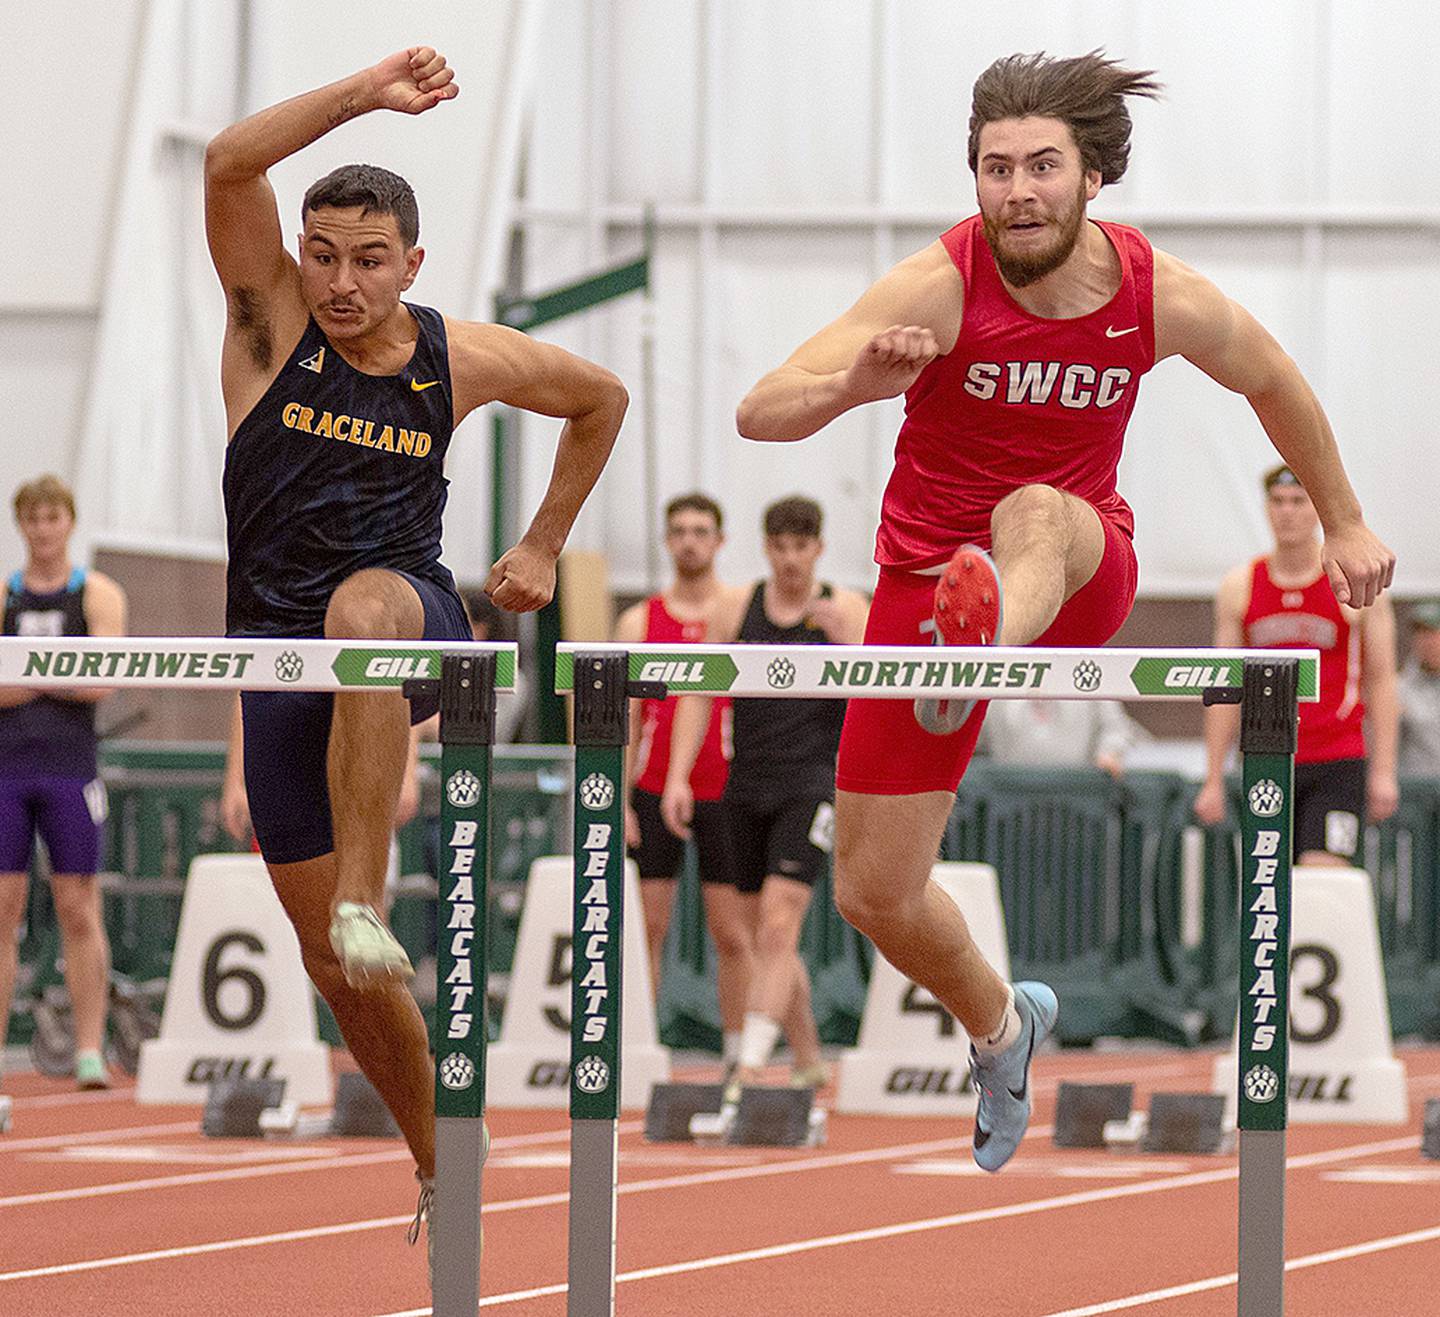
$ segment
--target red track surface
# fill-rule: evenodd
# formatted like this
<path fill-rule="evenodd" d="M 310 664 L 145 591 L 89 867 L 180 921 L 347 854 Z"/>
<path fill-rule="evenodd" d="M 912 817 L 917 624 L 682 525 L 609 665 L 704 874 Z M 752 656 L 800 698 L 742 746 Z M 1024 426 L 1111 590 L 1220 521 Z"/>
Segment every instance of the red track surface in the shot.
<path fill-rule="evenodd" d="M 1057 1079 L 1134 1078 L 1139 1105 L 1151 1089 L 1198 1090 L 1207 1086 L 1208 1054 L 1070 1054 L 1038 1058 L 1033 1135 L 1003 1174 L 983 1177 L 970 1166 L 968 1121 L 831 1117 L 828 1146 L 800 1151 L 645 1146 L 633 1117 L 622 1128 L 618 1311 L 628 1314 L 986 1314 L 1020 1317 L 1140 1311 L 1185 1317 L 1235 1312 L 1236 1158 L 1174 1158 L 1054 1149 L 1048 1131 Z M 20 1074 L 5 1083 L 15 1102 L 13 1130 L 0 1138 L 0 1313 L 91 1317 L 291 1314 L 376 1316 L 428 1312 L 424 1252 L 404 1243 L 415 1195 L 410 1162 L 398 1142 L 324 1139 L 303 1144 L 202 1139 L 195 1108 L 137 1107 L 129 1091 L 80 1095 L 55 1082 Z M 1413 1115 L 1406 1127 L 1292 1127 L 1289 1138 L 1287 1312 L 1427 1317 L 1440 1310 L 1440 1164 L 1418 1156 L 1422 1099 L 1440 1094 L 1440 1052 L 1407 1052 Z M 486 1171 L 484 1307 L 519 1317 L 564 1313 L 566 1126 L 561 1113 L 492 1112 L 495 1145 Z"/>

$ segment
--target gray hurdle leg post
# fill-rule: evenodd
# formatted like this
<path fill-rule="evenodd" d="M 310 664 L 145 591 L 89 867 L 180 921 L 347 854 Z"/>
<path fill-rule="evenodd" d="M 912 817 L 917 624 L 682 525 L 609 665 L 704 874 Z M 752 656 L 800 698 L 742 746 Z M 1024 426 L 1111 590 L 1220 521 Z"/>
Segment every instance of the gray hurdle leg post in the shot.
<path fill-rule="evenodd" d="M 1298 660 L 1246 660 L 1244 664 L 1240 743 L 1243 759 L 1241 894 L 1239 908 L 1240 984 L 1238 1041 L 1239 1216 L 1237 1310 L 1239 1317 L 1280 1317 L 1284 1310 L 1285 1178 L 1288 1077 L 1289 974 L 1293 767 L 1297 738 Z"/>
<path fill-rule="evenodd" d="M 442 871 L 439 880 L 435 1054 L 436 1170 L 432 1230 L 433 1317 L 474 1317 L 479 1304 L 481 1240 L 481 1180 L 484 1155 L 485 1072 L 487 1037 L 487 931 L 491 771 L 495 716 L 495 653 L 473 653 L 443 657 L 440 685 Z"/>
<path fill-rule="evenodd" d="M 574 893 L 570 1094 L 571 1137 L 567 1312 L 570 1317 L 611 1317 L 615 1310 L 615 1275 L 618 1125 L 620 1107 L 622 919 L 625 853 L 623 752 L 628 738 L 628 654 L 609 652 L 574 655 L 575 716 Z"/>

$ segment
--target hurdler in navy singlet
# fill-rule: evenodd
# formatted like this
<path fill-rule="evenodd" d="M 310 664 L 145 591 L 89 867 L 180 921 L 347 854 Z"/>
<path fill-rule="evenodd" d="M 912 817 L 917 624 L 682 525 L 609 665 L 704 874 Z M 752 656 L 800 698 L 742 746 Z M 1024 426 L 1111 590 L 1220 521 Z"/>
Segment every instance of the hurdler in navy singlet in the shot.
<path fill-rule="evenodd" d="M 241 422 L 227 449 L 223 485 L 228 530 L 227 631 L 228 635 L 320 636 L 329 599 L 345 578 L 367 567 L 409 572 L 454 593 L 453 577 L 440 562 L 441 524 L 449 486 L 442 469 L 453 426 L 453 400 L 443 315 L 431 308 L 404 303 L 417 322 L 418 334 L 412 359 L 395 375 L 369 375 L 355 369 L 331 346 L 314 319 L 263 397 Z"/>

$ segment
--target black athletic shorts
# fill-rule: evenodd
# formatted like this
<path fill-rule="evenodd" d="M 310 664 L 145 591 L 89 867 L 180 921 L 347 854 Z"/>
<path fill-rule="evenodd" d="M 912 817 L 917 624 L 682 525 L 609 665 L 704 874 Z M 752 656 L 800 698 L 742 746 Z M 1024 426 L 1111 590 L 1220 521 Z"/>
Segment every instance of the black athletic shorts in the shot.
<path fill-rule="evenodd" d="M 329 692 L 246 691 L 242 693 L 245 780 L 253 831 L 265 859 L 273 863 L 294 863 L 322 856 L 334 849 L 327 766 L 333 697 Z M 473 640 L 473 635 L 460 596 L 427 579 L 399 572 L 418 591 L 424 610 L 426 640 Z M 438 709 L 438 695 L 411 700 L 411 725 L 424 721 Z"/>
<path fill-rule="evenodd" d="M 1331 761 L 1295 764 L 1294 777 L 1294 853 L 1296 857 L 1307 851 L 1322 851 L 1353 862 L 1359 853 L 1366 810 L 1366 767 L 1364 759 L 1343 759 Z"/>
<path fill-rule="evenodd" d="M 636 861 L 641 879 L 674 879 L 679 873 L 683 859 L 685 842 L 667 828 L 661 816 L 659 795 L 637 788 L 632 791 L 632 805 L 636 812 L 641 836 L 640 845 L 629 848 L 629 856 Z M 735 884 L 735 875 L 731 851 L 731 840 L 723 805 L 717 801 L 694 801 L 692 824 L 700 881 L 707 883 Z"/>
<path fill-rule="evenodd" d="M 759 892 L 766 876 L 774 875 L 813 885 L 822 874 L 825 862 L 833 847 L 834 806 L 830 793 L 737 797 L 727 793 L 724 798 L 733 841 L 738 889 L 743 893 Z"/>

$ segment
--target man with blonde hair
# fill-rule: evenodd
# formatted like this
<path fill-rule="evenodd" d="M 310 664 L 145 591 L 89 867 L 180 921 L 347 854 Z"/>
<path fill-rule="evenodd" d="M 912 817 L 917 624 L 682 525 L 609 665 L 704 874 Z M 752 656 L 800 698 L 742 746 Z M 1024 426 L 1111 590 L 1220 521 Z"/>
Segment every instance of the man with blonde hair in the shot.
<path fill-rule="evenodd" d="M 96 706 L 110 692 L 96 688 L 39 690 L 0 687 L 0 1054 L 3 1049 L 18 967 L 17 934 L 26 903 L 28 874 L 37 835 L 43 840 L 50 859 L 52 892 L 62 940 L 66 981 L 72 1002 L 76 1050 L 74 1075 L 81 1089 L 109 1086 L 102 1053 L 110 963 L 96 875 L 106 800 L 97 765 Z M 76 521 L 73 493 L 58 477 L 47 474 L 20 486 L 13 499 L 16 521 L 27 548 L 27 563 L 6 582 L 3 634 L 28 637 L 117 636 L 125 633 L 126 597 L 118 585 L 104 574 L 73 566 L 68 545 Z"/>

